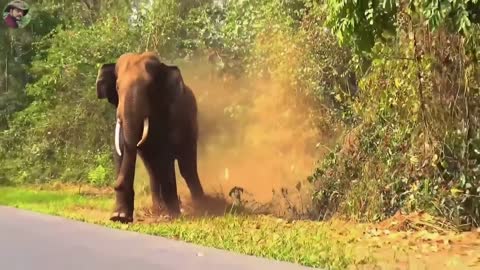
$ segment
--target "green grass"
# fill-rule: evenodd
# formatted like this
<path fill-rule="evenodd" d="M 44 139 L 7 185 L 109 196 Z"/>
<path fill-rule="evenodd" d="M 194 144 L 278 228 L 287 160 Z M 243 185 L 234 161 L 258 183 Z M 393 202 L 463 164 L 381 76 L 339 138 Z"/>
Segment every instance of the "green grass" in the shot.
<path fill-rule="evenodd" d="M 69 211 L 68 210 L 74 207 L 94 207 L 100 210 L 108 211 L 110 208 L 113 200 L 109 198 L 87 196 L 73 193 L 74 192 L 63 192 L 43 190 L 37 190 L 29 188 L 0 187 L 0 204 L 9 206 L 52 214 L 61 212 L 63 210 Z"/>
<path fill-rule="evenodd" d="M 341 236 L 336 227 L 328 223 L 300 222 L 290 223 L 274 218 L 262 216 L 249 217 L 228 215 L 220 217 L 208 218 L 184 218 L 173 221 L 154 224 L 138 223 L 127 225 L 118 224 L 106 221 L 113 202 L 110 197 L 82 195 L 71 191 L 59 191 L 37 190 L 31 187 L 0 187 L 0 204 L 52 215 L 62 216 L 68 218 L 115 228 L 171 238 L 201 245 L 284 261 L 292 262 L 313 267 L 327 267 L 331 269 L 345 269 L 349 266 L 370 261 L 370 257 L 356 254 L 357 247 L 355 235 Z"/>

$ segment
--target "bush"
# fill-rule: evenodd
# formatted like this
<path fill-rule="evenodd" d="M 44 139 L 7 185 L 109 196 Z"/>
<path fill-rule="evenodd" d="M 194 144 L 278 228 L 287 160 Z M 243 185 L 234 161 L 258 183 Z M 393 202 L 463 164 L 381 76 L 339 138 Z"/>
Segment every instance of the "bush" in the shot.
<path fill-rule="evenodd" d="M 480 189 L 478 180 L 480 160 L 478 153 L 478 117 L 471 113 L 479 109 L 477 49 L 471 46 L 478 41 L 473 32 L 469 39 L 464 39 L 460 35 L 441 28 L 433 33 L 426 32 L 424 28 L 408 28 L 408 20 L 399 31 L 393 43 L 378 42 L 372 49 L 372 61 L 367 74 L 361 78 L 359 96 L 350 106 L 354 116 L 360 122 L 345 137 L 345 142 L 321 162 L 310 179 L 316 186 L 317 191 L 314 199 L 318 217 L 328 218 L 335 214 L 342 215 L 365 221 L 385 219 L 398 211 L 428 211 L 435 215 L 440 216 L 460 227 L 477 226 L 480 219 L 478 193 Z"/>
<path fill-rule="evenodd" d="M 95 156 L 107 152 L 113 139 L 108 136 L 114 124 L 114 112 L 109 105 L 97 100 L 94 85 L 99 65 L 113 60 L 125 51 L 133 50 L 135 35 L 129 35 L 128 25 L 121 25 L 118 18 L 112 17 L 98 22 L 94 27 L 71 30 L 57 29 L 55 34 L 43 40 L 38 46 L 48 48 L 45 57 L 36 57 L 29 72 L 36 78 L 35 82 L 27 86 L 27 93 L 34 101 L 24 110 L 16 114 L 14 119 L 10 122 L 10 129 L 3 132 L 1 142 L 3 151 L 2 156 L 6 161 L 0 165 L 6 171 L 7 177 L 17 182 L 34 182 L 55 179 L 74 181 L 87 178 L 89 171 L 97 167 Z M 111 170 L 111 165 L 106 168 Z"/>

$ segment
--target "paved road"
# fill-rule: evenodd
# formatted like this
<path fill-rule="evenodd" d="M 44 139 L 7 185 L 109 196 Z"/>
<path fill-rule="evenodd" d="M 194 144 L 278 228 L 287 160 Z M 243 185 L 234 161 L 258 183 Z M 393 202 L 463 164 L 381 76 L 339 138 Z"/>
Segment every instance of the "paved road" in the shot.
<path fill-rule="evenodd" d="M 107 270 L 111 269 L 120 270 L 167 270 L 171 269 L 182 270 L 205 270 L 209 269 L 242 270 L 291 270 L 312 269 L 290 264 L 273 261 L 192 245 L 177 241 L 130 232 L 110 229 L 104 227 L 26 211 L 0 206 L 0 269 L 5 270 Z"/>

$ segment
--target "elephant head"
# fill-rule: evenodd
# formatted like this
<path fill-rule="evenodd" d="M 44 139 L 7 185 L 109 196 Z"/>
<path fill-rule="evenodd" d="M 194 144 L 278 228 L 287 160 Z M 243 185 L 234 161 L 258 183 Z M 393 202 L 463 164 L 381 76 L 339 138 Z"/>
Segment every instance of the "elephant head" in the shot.
<path fill-rule="evenodd" d="M 125 145 L 130 146 L 135 145 L 139 147 L 146 141 L 149 131 L 149 117 L 151 117 L 153 110 L 158 111 L 167 111 L 170 104 L 174 103 L 175 99 L 183 93 L 184 89 L 184 83 L 179 68 L 175 66 L 170 66 L 161 62 L 155 53 L 146 53 L 138 54 L 130 53 L 120 56 L 116 62 L 102 65 L 98 73 L 96 84 L 97 96 L 100 99 L 106 99 L 117 108 L 117 122 L 115 136 L 115 144 L 118 155 L 122 154 L 120 147 L 119 139 L 120 129 L 124 131 Z"/>

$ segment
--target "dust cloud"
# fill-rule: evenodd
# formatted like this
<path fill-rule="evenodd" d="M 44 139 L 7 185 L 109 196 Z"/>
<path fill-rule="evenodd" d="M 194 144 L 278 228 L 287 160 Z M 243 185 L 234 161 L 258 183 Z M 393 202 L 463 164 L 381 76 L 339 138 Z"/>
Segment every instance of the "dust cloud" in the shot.
<path fill-rule="evenodd" d="M 199 125 L 198 168 L 201 182 L 208 194 L 220 194 L 230 201 L 229 192 L 235 187 L 243 188 L 242 199 L 258 207 L 268 206 L 268 211 L 282 216 L 289 210 L 300 211 L 308 206 L 310 193 L 309 186 L 305 181 L 306 177 L 312 173 L 315 163 L 324 153 L 326 149 L 316 147 L 321 137 L 324 145 L 333 139 L 324 138 L 323 132 L 313 125 L 311 108 L 302 103 L 292 90 L 284 87 L 274 80 L 251 79 L 226 77 L 218 74 L 212 78 L 211 73 L 213 66 L 200 58 L 193 64 L 180 67 L 186 84 L 190 86 L 196 95 L 199 113 Z M 189 201 L 190 195 L 184 180 L 180 175 L 177 166 L 176 170 L 179 193 L 182 201 Z M 148 178 L 142 165 L 138 171 L 146 189 L 148 189 Z"/>

